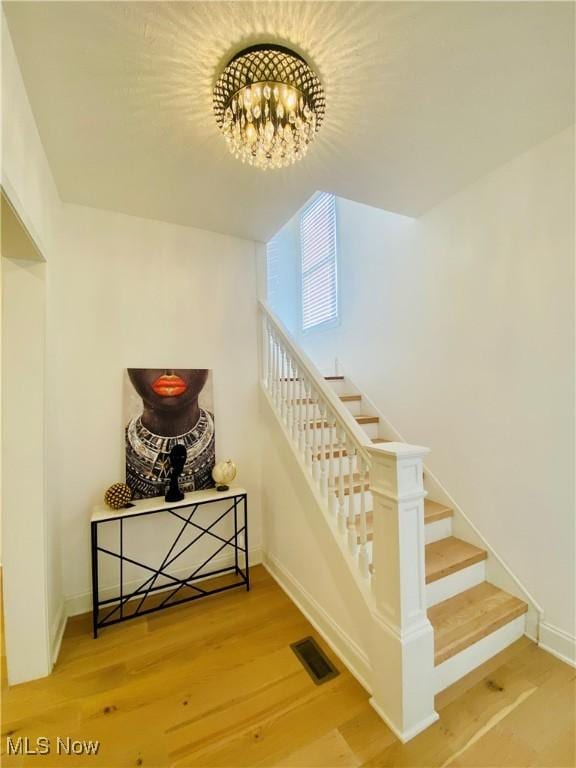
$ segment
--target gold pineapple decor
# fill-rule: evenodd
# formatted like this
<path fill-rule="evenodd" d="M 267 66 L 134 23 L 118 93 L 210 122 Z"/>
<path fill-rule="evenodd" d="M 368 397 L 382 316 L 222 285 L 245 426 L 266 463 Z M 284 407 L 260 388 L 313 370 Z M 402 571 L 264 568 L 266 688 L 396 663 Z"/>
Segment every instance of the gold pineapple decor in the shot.
<path fill-rule="evenodd" d="M 127 506 L 130 502 L 132 498 L 132 491 L 129 486 L 124 483 L 116 483 L 109 487 L 105 494 L 104 499 L 105 503 L 111 508 L 117 510 Z"/>

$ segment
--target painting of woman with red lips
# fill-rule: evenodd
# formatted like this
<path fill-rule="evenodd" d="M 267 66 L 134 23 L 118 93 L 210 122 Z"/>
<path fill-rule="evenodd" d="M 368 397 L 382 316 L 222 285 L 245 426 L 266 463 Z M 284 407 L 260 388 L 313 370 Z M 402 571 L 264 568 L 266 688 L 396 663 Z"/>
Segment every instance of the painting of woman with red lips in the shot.
<path fill-rule="evenodd" d="M 214 485 L 211 473 L 215 462 L 215 431 L 214 426 L 211 371 L 204 369 L 157 369 L 131 368 L 127 370 L 126 395 L 127 408 L 126 445 L 126 482 L 132 490 L 134 499 L 161 496 L 165 494 L 171 473 L 170 452 L 178 443 L 185 446 L 187 453 L 184 469 L 180 477 L 180 489 L 185 492 L 208 488 Z"/>

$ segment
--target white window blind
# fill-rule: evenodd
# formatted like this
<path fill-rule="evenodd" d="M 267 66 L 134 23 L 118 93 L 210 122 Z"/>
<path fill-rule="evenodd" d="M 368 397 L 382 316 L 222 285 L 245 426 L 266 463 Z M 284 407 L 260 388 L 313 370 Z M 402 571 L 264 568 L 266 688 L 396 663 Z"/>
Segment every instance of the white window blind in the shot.
<path fill-rule="evenodd" d="M 338 318 L 336 245 L 336 214 L 335 195 L 323 193 L 316 197 L 303 211 L 300 218 L 302 317 L 303 331 Z"/>

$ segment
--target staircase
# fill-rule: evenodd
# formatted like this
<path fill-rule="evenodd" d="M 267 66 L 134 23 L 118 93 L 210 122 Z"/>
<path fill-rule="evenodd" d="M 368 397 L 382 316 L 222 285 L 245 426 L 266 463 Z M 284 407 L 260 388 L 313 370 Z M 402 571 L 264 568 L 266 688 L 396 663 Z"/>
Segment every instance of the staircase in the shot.
<path fill-rule="evenodd" d="M 525 634 L 528 603 L 487 581 L 487 564 L 492 556 L 490 551 L 453 535 L 454 509 L 442 502 L 426 496 L 423 460 L 429 449 L 392 441 L 375 410 L 344 376 L 322 376 L 265 305 L 261 305 L 263 339 L 262 387 L 304 467 L 322 510 L 347 556 L 352 577 L 359 582 L 373 615 L 371 662 L 372 705 L 402 741 L 407 741 L 437 719 L 433 696 Z"/>
<path fill-rule="evenodd" d="M 484 639 L 492 637 L 495 653 L 502 649 L 501 636 L 512 642 L 524 633 L 527 603 L 486 582 L 487 551 L 452 535 L 453 510 L 445 504 L 426 498 L 424 502 L 425 558 L 425 585 L 427 613 L 434 631 L 434 663 L 437 667 Z M 362 395 L 346 393 L 347 383 L 344 376 L 328 376 L 324 379 L 366 434 L 366 439 L 373 444 L 383 444 L 391 441 L 379 436 L 379 416 L 363 414 Z M 357 497 L 362 488 L 360 473 L 344 476 L 344 494 L 355 496 L 354 507 L 360 506 Z M 373 538 L 373 512 L 371 508 L 366 514 L 366 535 L 369 551 L 369 572 L 373 573 L 371 545 Z M 350 524 L 359 545 L 361 539 L 361 515 L 356 515 Z M 437 676 L 441 683 L 438 691 L 454 681 L 454 673 L 443 681 L 441 671 Z M 335 488 L 337 494 L 340 480 L 336 477 Z M 507 628 L 498 637 L 494 635 L 503 628 Z M 365 482 L 369 485 L 369 472 Z"/>

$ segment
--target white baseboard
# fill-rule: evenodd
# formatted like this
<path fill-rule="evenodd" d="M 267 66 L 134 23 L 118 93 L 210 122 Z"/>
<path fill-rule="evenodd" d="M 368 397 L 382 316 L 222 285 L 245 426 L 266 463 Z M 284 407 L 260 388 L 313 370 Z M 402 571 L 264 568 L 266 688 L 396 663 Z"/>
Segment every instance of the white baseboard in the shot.
<path fill-rule="evenodd" d="M 292 574 L 275 558 L 269 554 L 265 554 L 263 562 L 264 566 L 287 595 L 319 633 L 350 672 L 367 691 L 371 694 L 371 687 L 369 682 L 371 674 L 369 659 L 364 652 L 330 616 Z"/>
<path fill-rule="evenodd" d="M 66 597 L 66 616 L 69 617 L 90 612 L 92 608 L 92 592 L 86 592 Z M 234 565 L 234 559 L 232 554 L 214 558 L 210 563 L 211 569 L 216 570 Z M 249 548 L 249 567 L 262 563 L 262 547 Z M 186 578 L 195 568 L 200 567 L 202 562 L 188 564 L 185 568 L 171 572 L 177 578 Z M 118 595 L 118 583 L 100 590 L 100 599 L 107 599 Z M 143 579 L 124 582 L 124 594 L 137 589 L 142 583 Z M 171 589 L 174 585 L 167 585 L 165 589 Z"/>
<path fill-rule="evenodd" d="M 559 659 L 573 667 L 576 667 L 576 638 L 568 633 L 552 625 L 541 621 L 539 629 L 539 646 Z"/>
<path fill-rule="evenodd" d="M 62 600 L 59 607 L 51 628 L 51 660 L 53 666 L 57 661 L 67 621 L 67 615 L 65 609 L 65 602 Z"/>
<path fill-rule="evenodd" d="M 440 719 L 438 713 L 434 712 L 431 716 L 420 722 L 407 731 L 403 731 L 394 723 L 389 718 L 376 702 L 374 698 L 370 698 L 369 703 L 394 734 L 402 743 L 406 743 Z"/>

